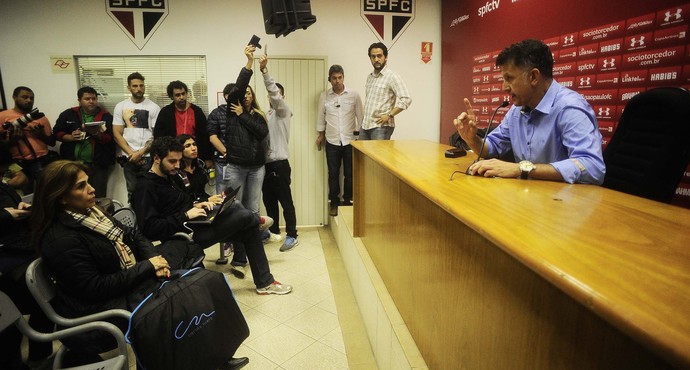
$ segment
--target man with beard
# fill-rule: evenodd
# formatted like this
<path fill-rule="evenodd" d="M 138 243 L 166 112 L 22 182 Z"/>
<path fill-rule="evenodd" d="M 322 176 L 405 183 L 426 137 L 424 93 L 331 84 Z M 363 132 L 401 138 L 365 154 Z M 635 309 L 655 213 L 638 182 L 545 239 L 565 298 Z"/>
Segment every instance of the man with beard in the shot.
<path fill-rule="evenodd" d="M 35 180 L 39 177 L 43 169 L 49 162 L 48 147 L 55 145 L 55 139 L 52 134 L 50 123 L 43 113 L 36 111 L 32 113 L 34 106 L 34 93 L 29 87 L 19 86 L 14 91 L 12 96 L 15 104 L 13 109 L 0 112 L 0 141 L 8 147 L 13 158 L 23 169 L 28 178 L 28 182 L 24 188 L 24 193 L 32 193 Z"/>
<path fill-rule="evenodd" d="M 206 161 L 207 168 L 211 168 L 212 148 L 209 140 L 207 126 L 207 120 L 205 115 L 201 108 L 193 104 L 188 101 L 188 88 L 186 84 L 181 81 L 177 80 L 169 83 L 167 87 L 167 93 L 172 103 L 162 108 L 157 118 L 153 134 L 155 138 L 166 136 L 176 137 L 179 135 L 186 134 L 192 136 L 195 140 L 198 146 L 199 158 Z"/>
<path fill-rule="evenodd" d="M 184 147 L 173 137 L 161 137 L 154 141 L 151 148 L 151 154 L 153 161 L 150 172 L 146 173 L 138 182 L 133 202 L 139 228 L 148 239 L 155 240 L 168 240 L 177 232 L 185 232 L 185 222 L 196 219 L 203 219 L 214 206 L 213 202 L 205 201 L 195 202 L 195 196 L 186 193 L 175 184 L 172 177 L 177 175 L 183 155 Z M 273 278 L 263 246 L 259 228 L 259 217 L 236 202 L 231 208 L 216 216 L 211 224 L 187 224 L 193 231 L 193 239 L 202 249 L 217 243 L 231 240 L 243 242 L 258 294 L 263 295 L 274 294 L 281 295 L 290 293 L 292 289 L 291 285 L 281 284 Z"/>
<path fill-rule="evenodd" d="M 56 122 L 54 132 L 57 140 L 61 141 L 60 152 L 63 159 L 75 160 L 84 163 L 88 169 L 89 182 L 95 189 L 97 197 L 105 197 L 107 192 L 107 184 L 110 167 L 115 163 L 115 143 L 113 137 L 112 123 L 113 117 L 108 111 L 98 106 L 98 94 L 94 88 L 86 86 L 79 89 L 77 93 L 79 105 L 68 109 L 62 112 Z"/>
<path fill-rule="evenodd" d="M 160 110 L 159 106 L 144 96 L 145 92 L 144 78 L 140 73 L 136 72 L 129 75 L 127 79 L 131 98 L 116 104 L 113 115 L 113 130 L 115 141 L 120 148 L 122 155 L 126 157 L 126 161 L 123 166 L 129 201 L 131 202 L 132 194 L 136 186 L 137 176 L 148 172 L 151 165 L 151 159 L 148 153 L 153 139 L 153 129 Z"/>
<path fill-rule="evenodd" d="M 395 116 L 409 107 L 412 101 L 405 85 L 400 76 L 387 67 L 388 48 L 382 43 L 373 43 L 367 51 L 374 70 L 367 78 L 365 89 L 366 95 L 363 120 L 359 140 L 389 140 L 395 128 Z"/>

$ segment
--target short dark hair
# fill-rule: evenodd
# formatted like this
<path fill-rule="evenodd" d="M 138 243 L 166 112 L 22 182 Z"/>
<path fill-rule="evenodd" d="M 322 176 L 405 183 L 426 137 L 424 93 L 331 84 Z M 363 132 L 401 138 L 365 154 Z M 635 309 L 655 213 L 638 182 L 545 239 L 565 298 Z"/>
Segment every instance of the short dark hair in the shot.
<path fill-rule="evenodd" d="M 181 134 L 177 136 L 176 139 L 180 144 L 184 146 L 184 143 L 188 140 L 190 139 L 194 139 L 196 143 L 196 140 L 191 135 L 187 134 Z"/>
<path fill-rule="evenodd" d="M 33 90 L 28 87 L 24 86 L 19 86 L 15 88 L 13 92 L 13 97 L 17 97 L 21 92 L 22 91 L 27 91 L 33 93 Z"/>
<path fill-rule="evenodd" d="M 170 82 L 167 87 L 167 93 L 170 99 L 173 99 L 173 90 L 176 89 L 182 89 L 186 92 L 188 92 L 188 88 L 186 84 L 183 82 L 179 80 L 175 80 Z"/>
<path fill-rule="evenodd" d="M 131 86 L 131 81 L 135 79 L 139 79 L 140 80 L 145 81 L 145 79 L 143 75 L 142 75 L 138 72 L 133 72 L 135 73 L 131 73 L 127 78 L 128 87 L 130 84 Z"/>
<path fill-rule="evenodd" d="M 342 66 L 341 65 L 333 64 L 329 69 L 328 75 L 328 79 L 330 82 L 330 77 L 335 73 L 342 73 L 344 76 L 344 70 Z"/>
<path fill-rule="evenodd" d="M 388 49 L 385 44 L 381 43 L 382 42 L 378 42 L 370 45 L 368 49 L 368 56 L 372 55 L 371 54 L 371 50 L 375 48 L 379 48 L 382 49 L 384 55 L 387 59 L 388 53 Z"/>
<path fill-rule="evenodd" d="M 225 99 L 225 96 L 230 94 L 235 84 L 233 83 L 228 83 L 224 88 L 223 91 L 223 95 Z M 227 103 L 227 98 L 226 101 Z"/>
<path fill-rule="evenodd" d="M 285 96 L 284 92 L 284 88 L 282 84 L 278 83 L 276 83 L 276 86 L 280 89 L 281 95 Z"/>
<path fill-rule="evenodd" d="M 495 66 L 504 66 L 511 62 L 517 67 L 521 69 L 528 69 L 537 68 L 544 77 L 549 78 L 553 78 L 553 66 L 554 62 L 552 53 L 548 46 L 542 41 L 534 39 L 527 39 L 513 44 L 501 51 L 496 60 Z"/>
<path fill-rule="evenodd" d="M 96 95 L 97 98 L 98 94 L 97 91 L 93 88 L 89 86 L 84 86 L 77 91 L 77 95 L 79 100 L 82 98 L 85 93 L 88 93 Z"/>
<path fill-rule="evenodd" d="M 184 148 L 183 145 L 178 142 L 176 138 L 169 136 L 163 136 L 165 137 L 160 137 L 154 140 L 151 146 L 150 150 L 150 154 L 153 159 L 156 155 L 161 160 L 167 156 L 171 152 L 183 152 Z"/>

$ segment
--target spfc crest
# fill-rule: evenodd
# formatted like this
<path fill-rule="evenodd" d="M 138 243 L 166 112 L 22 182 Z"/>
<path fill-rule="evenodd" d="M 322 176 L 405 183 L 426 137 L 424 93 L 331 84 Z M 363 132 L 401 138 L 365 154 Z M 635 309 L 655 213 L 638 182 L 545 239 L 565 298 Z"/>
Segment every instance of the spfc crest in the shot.
<path fill-rule="evenodd" d="M 140 51 L 150 39 L 168 14 L 168 0 L 105 0 L 107 13 L 138 48 Z"/>
<path fill-rule="evenodd" d="M 361 0 L 361 16 L 370 28 L 376 35 L 378 39 L 390 48 L 400 37 L 415 18 L 415 10 L 416 0 Z"/>

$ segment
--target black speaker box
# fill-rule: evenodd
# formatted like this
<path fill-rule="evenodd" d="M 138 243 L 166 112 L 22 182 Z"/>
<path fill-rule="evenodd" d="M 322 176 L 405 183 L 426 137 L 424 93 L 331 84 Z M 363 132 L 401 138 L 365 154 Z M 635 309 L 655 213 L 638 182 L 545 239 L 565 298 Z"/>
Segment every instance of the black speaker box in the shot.
<path fill-rule="evenodd" d="M 276 37 L 285 36 L 298 29 L 306 29 L 311 25 L 316 22 L 316 18 L 311 12 L 311 7 L 310 0 L 261 0 L 265 30 L 266 33 L 276 35 Z"/>

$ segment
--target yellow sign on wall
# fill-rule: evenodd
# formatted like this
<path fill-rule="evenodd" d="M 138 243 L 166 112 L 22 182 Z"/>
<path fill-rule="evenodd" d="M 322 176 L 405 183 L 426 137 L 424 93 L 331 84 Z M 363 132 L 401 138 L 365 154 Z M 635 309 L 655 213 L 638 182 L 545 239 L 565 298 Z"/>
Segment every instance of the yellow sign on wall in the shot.
<path fill-rule="evenodd" d="M 74 73 L 74 61 L 72 56 L 50 56 L 50 60 L 51 68 L 53 72 L 59 72 Z"/>

